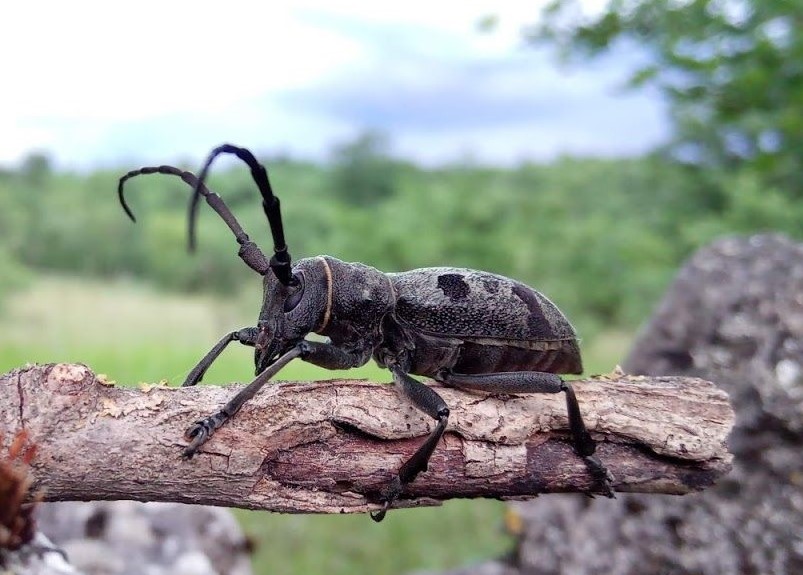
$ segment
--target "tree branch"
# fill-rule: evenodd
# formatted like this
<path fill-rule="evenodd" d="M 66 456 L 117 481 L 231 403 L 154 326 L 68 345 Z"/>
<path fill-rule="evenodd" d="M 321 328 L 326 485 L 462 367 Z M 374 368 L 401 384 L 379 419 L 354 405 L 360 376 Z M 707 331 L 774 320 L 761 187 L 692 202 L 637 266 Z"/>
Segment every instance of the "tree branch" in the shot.
<path fill-rule="evenodd" d="M 194 503 L 289 512 L 363 512 L 377 507 L 372 502 L 402 461 L 418 447 L 433 422 L 397 396 L 390 386 L 352 380 L 276 384 L 263 390 L 190 461 L 180 460 L 184 430 L 194 421 L 217 410 L 240 386 L 176 388 L 159 386 L 113 387 L 80 364 L 32 365 L 0 376 L 0 435 L 10 437 L 22 427 L 39 450 L 32 466 L 36 485 L 48 500 L 91 500 L 124 499 Z M 731 457 L 724 443 L 734 421 L 726 394 L 707 381 L 692 378 L 628 376 L 620 372 L 576 382 L 577 396 L 590 430 L 600 442 L 598 454 L 615 476 L 616 491 L 683 494 L 705 488 L 730 469 Z M 585 465 L 572 451 L 568 435 L 564 394 L 496 397 L 437 387 L 451 409 L 448 431 L 433 455 L 429 470 L 410 485 L 397 506 L 433 505 L 453 497 L 525 498 L 546 492 L 585 491 L 593 486 Z"/>

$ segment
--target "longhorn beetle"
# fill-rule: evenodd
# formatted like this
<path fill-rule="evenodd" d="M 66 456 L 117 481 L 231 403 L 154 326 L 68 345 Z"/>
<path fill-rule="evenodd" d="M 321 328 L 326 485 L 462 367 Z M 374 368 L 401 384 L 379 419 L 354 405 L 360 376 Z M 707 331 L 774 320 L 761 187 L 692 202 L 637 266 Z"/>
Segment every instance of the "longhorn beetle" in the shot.
<path fill-rule="evenodd" d="M 387 274 L 361 263 L 347 263 L 327 255 L 303 259 L 292 265 L 285 240 L 279 200 L 273 193 L 266 170 L 249 150 L 224 143 L 211 152 L 198 176 L 171 166 L 145 167 L 128 172 L 119 179 L 118 198 L 128 217 L 136 221 L 122 193 L 127 180 L 138 175 L 158 173 L 177 176 L 194 188 L 189 210 L 189 245 L 194 250 L 198 206 L 201 196 L 224 221 L 240 245 L 238 256 L 263 278 L 263 303 L 256 327 L 248 327 L 226 334 L 192 369 L 182 386 L 195 386 L 227 345 L 233 341 L 255 348 L 256 378 L 217 412 L 194 423 L 184 434 L 190 442 L 181 455 L 188 459 L 285 365 L 295 358 L 329 369 L 344 369 L 362 366 L 371 358 L 391 372 L 396 390 L 416 407 L 437 422 L 432 432 L 380 493 L 380 510 L 370 516 L 380 522 L 389 508 L 420 472 L 427 470 L 428 462 L 447 425 L 450 410 L 438 393 L 411 376 L 424 376 L 455 388 L 496 393 L 565 393 L 573 449 L 584 461 L 601 493 L 612 498 L 612 477 L 594 453 L 597 446 L 585 426 L 573 388 L 556 374 L 583 372 L 576 332 L 560 310 L 545 296 L 524 284 L 493 273 L 455 268 L 426 268 Z M 275 251 L 269 261 L 257 245 L 250 240 L 222 199 L 203 184 L 212 163 L 220 154 L 232 154 L 247 164 L 262 197 L 262 206 L 270 226 Z M 329 338 L 326 343 L 304 339 L 313 332 Z"/>

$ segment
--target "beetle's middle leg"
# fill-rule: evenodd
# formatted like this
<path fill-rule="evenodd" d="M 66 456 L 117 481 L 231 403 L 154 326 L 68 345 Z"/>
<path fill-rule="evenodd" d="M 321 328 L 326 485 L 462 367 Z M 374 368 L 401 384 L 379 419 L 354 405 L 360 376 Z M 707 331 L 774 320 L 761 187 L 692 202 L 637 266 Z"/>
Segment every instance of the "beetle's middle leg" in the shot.
<path fill-rule="evenodd" d="M 570 431 L 575 452 L 583 459 L 595 480 L 600 486 L 602 493 L 608 497 L 614 497 L 611 485 L 613 478 L 609 471 L 595 455 L 596 443 L 587 430 L 572 385 L 553 373 L 529 371 L 504 372 L 484 374 L 456 374 L 449 371 L 443 371 L 434 378 L 446 385 L 462 389 L 499 393 L 553 393 L 565 392 Z"/>
<path fill-rule="evenodd" d="M 446 428 L 450 411 L 443 399 L 431 388 L 413 378 L 397 365 L 389 365 L 396 389 L 407 398 L 419 409 L 437 421 L 437 425 L 419 448 L 401 467 L 399 471 L 388 486 L 382 491 L 382 498 L 383 508 L 379 511 L 371 514 L 372 519 L 378 522 L 384 519 L 386 512 L 401 493 L 406 485 L 413 481 L 419 473 L 427 470 L 430 457 L 443 434 Z"/>

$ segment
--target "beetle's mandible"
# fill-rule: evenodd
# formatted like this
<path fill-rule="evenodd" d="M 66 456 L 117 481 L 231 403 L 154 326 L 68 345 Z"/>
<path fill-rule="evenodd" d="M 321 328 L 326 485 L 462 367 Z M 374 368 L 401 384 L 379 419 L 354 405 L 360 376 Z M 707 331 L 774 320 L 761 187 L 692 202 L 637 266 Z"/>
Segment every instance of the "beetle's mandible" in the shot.
<path fill-rule="evenodd" d="M 596 444 L 586 429 L 572 386 L 557 374 L 581 373 L 582 364 L 575 331 L 560 310 L 542 294 L 512 279 L 486 272 L 453 268 L 427 268 L 387 274 L 360 263 L 346 263 L 328 255 L 306 258 L 292 264 L 284 236 L 279 200 L 273 193 L 266 170 L 247 149 L 225 144 L 212 151 L 198 176 L 171 166 L 146 167 L 126 173 L 118 184 L 119 201 L 131 219 L 135 219 L 122 194 L 126 180 L 139 175 L 157 173 L 177 176 L 195 189 L 190 204 L 189 229 L 190 247 L 194 246 L 197 209 L 201 196 L 234 233 L 243 262 L 263 277 L 263 302 L 256 327 L 243 328 L 225 335 L 190 372 L 183 386 L 196 385 L 229 342 L 236 341 L 255 348 L 256 378 L 216 413 L 194 423 L 185 433 L 190 442 L 182 454 L 188 459 L 284 366 L 296 357 L 327 369 L 344 369 L 361 366 L 372 358 L 380 365 L 390 370 L 397 391 L 438 423 L 421 446 L 401 467 L 379 496 L 380 509 L 370 516 L 380 522 L 395 500 L 426 466 L 447 426 L 450 410 L 438 393 L 411 376 L 427 376 L 448 386 L 491 393 L 565 393 L 573 450 L 584 460 L 601 494 L 613 496 L 611 475 L 595 455 Z M 221 154 L 233 154 L 247 164 L 262 197 L 262 203 L 271 231 L 275 251 L 269 259 L 246 234 L 221 198 L 203 184 L 212 162 Z M 329 338 L 326 342 L 306 340 L 307 335 L 313 332 Z"/>

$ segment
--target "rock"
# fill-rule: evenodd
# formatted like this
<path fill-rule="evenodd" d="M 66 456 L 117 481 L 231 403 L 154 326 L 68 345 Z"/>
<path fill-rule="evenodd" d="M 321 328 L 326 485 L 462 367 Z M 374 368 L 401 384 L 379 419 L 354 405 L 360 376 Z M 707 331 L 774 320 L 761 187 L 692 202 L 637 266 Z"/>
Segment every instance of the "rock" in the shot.
<path fill-rule="evenodd" d="M 78 571 L 89 575 L 250 575 L 249 543 L 230 511 L 222 508 L 165 503 L 142 503 L 131 501 L 41 503 L 37 515 L 37 527 L 65 552 L 70 562 Z"/>
<path fill-rule="evenodd" d="M 730 393 L 739 420 L 734 439 L 753 443 L 743 435 L 768 428 L 768 419 L 799 437 L 803 430 L 803 245 L 777 235 L 762 235 L 749 238 L 725 238 L 698 252 L 683 268 L 652 318 L 640 334 L 626 363 L 626 370 L 634 373 L 654 375 L 673 374 L 702 376 L 717 382 Z"/>
<path fill-rule="evenodd" d="M 59 549 L 40 532 L 36 532 L 30 542 L 15 550 L 0 549 L 0 573 L 18 575 L 85 575 L 68 562 L 63 551 Z"/>

